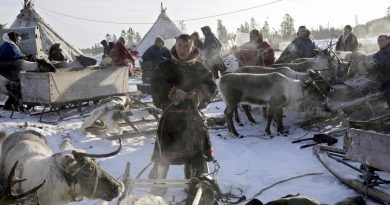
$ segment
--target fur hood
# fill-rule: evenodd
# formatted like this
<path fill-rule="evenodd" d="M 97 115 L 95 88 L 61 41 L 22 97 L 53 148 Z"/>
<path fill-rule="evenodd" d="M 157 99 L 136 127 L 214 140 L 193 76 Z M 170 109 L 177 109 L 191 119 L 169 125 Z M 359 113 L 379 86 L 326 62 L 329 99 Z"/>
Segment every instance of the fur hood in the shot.
<path fill-rule="evenodd" d="M 3 41 L 14 45 L 16 46 L 16 44 L 9 38 L 8 33 L 4 33 L 3 36 Z"/>
<path fill-rule="evenodd" d="M 174 46 L 171 50 L 171 57 L 173 61 L 182 64 L 191 64 L 195 63 L 197 59 L 200 55 L 200 52 L 198 48 L 194 47 L 190 54 L 188 59 L 185 61 L 179 60 L 175 47 Z"/>

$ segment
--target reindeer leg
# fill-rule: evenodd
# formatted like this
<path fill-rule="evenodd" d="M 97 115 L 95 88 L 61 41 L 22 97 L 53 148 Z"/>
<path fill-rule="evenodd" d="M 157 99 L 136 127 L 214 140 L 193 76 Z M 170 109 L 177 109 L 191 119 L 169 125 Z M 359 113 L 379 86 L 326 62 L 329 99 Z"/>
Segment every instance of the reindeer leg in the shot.
<path fill-rule="evenodd" d="M 251 109 L 250 105 L 244 105 L 242 106 L 247 117 L 249 121 L 255 124 L 256 124 L 256 122 L 250 112 L 250 108 Z"/>
<path fill-rule="evenodd" d="M 274 114 L 273 108 L 272 110 L 270 106 L 268 107 L 267 116 L 267 123 L 265 131 L 267 135 L 272 137 L 271 134 L 270 128 L 271 124 Z"/>
<path fill-rule="evenodd" d="M 286 130 L 285 129 L 283 123 L 283 108 L 278 108 L 274 113 L 274 118 L 277 125 L 277 128 L 278 134 L 285 136 L 287 136 L 288 132 L 290 131 Z"/>
<path fill-rule="evenodd" d="M 240 120 L 239 114 L 238 111 L 238 107 L 237 107 L 234 112 L 235 118 L 235 120 L 239 126 L 243 126 L 243 124 Z"/>
<path fill-rule="evenodd" d="M 262 110 L 263 116 L 266 120 L 267 118 L 267 106 L 262 106 Z"/>
<path fill-rule="evenodd" d="M 233 110 L 235 109 L 231 108 L 228 108 L 228 106 L 225 110 L 225 117 L 227 124 L 229 132 L 231 132 L 235 137 L 242 138 L 243 136 L 239 134 L 236 130 L 234 126 L 233 119 Z M 237 107 L 236 105 L 235 110 Z"/>

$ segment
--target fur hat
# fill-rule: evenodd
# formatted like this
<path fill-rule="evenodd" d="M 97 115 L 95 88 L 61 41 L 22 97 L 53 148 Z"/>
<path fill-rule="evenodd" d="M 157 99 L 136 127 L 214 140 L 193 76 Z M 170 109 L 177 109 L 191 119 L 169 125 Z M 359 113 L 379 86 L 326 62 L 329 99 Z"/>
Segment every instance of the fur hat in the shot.
<path fill-rule="evenodd" d="M 202 30 L 203 34 L 206 34 L 204 35 L 211 33 L 211 28 L 208 26 L 203 26 L 205 27 L 201 27 L 201 32 Z"/>
<path fill-rule="evenodd" d="M 10 32 L 6 35 L 8 35 L 9 39 L 13 41 L 14 42 L 16 42 L 17 37 L 21 36 L 17 33 L 15 32 Z"/>
<path fill-rule="evenodd" d="M 352 29 L 351 25 L 346 25 L 344 28 L 348 29 L 352 31 Z"/>

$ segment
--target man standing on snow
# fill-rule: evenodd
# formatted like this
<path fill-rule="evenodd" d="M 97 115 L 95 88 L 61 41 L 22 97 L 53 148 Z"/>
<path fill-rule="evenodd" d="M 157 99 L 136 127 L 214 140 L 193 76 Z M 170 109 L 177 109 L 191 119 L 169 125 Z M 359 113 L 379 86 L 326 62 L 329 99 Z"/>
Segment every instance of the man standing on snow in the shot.
<path fill-rule="evenodd" d="M 13 32 L 11 32 L 3 34 L 3 38 L 4 42 L 0 47 L 0 62 L 11 62 L 16 61 L 20 59 L 27 60 L 27 57 L 23 54 L 18 46 L 20 44 L 21 40 L 21 36 L 17 33 Z M 14 89 L 18 91 L 18 93 L 20 92 L 19 83 L 18 84 L 20 70 L 11 70 L 8 68 L 3 68 L 3 70 L 0 70 L 0 74 L 6 78 L 11 81 L 15 81 L 14 85 L 16 85 Z M 15 107 L 19 105 L 18 100 L 17 98 L 11 95 L 10 94 L 3 108 L 5 110 L 13 110 L 13 107 Z"/>
<path fill-rule="evenodd" d="M 300 26 L 298 30 L 297 36 L 287 47 L 281 54 L 279 58 L 275 63 L 289 63 L 298 58 L 311 58 L 315 56 L 316 55 L 316 51 L 314 50 L 316 47 L 315 43 L 312 40 L 308 35 L 308 31 L 305 26 Z"/>
<path fill-rule="evenodd" d="M 176 39 L 176 43 L 171 52 L 171 59 L 160 64 L 159 68 L 154 71 L 151 82 L 151 92 L 155 106 L 163 110 L 159 123 L 154 151 L 152 157 L 152 161 L 154 161 L 154 166 L 149 175 L 152 179 L 165 179 L 170 165 L 185 165 L 185 178 L 191 178 L 194 176 L 200 176 L 207 172 L 207 162 L 213 159 L 212 152 L 212 148 L 208 133 L 208 129 L 205 123 L 204 117 L 200 110 L 204 108 L 214 95 L 216 87 L 211 74 L 203 64 L 195 60 L 199 55 L 199 50 L 194 47 L 194 43 L 190 36 L 186 34 L 182 34 Z M 164 194 L 167 189 L 151 189 L 156 194 Z"/>
<path fill-rule="evenodd" d="M 218 71 L 222 71 L 224 70 L 223 65 L 223 61 L 220 55 L 222 46 L 218 39 L 217 38 L 212 32 L 210 27 L 209 26 L 205 26 L 201 28 L 201 29 L 205 37 L 204 44 L 203 53 L 204 51 L 205 63 L 206 67 L 211 71 L 214 79 L 217 79 L 219 76 Z"/>
<path fill-rule="evenodd" d="M 199 33 L 197 32 L 193 32 L 191 35 L 191 37 L 194 42 L 194 46 L 198 49 L 200 50 L 200 58 L 199 56 L 198 61 L 202 61 L 200 62 L 204 63 L 204 50 L 203 52 L 204 47 L 204 43 L 200 40 Z"/>
<path fill-rule="evenodd" d="M 27 57 L 23 54 L 18 46 L 18 45 L 21 41 L 21 37 L 18 33 L 12 32 L 8 32 L 10 33 L 5 33 L 3 36 L 4 43 L 0 46 L 0 61 L 12 61 L 16 60 L 21 59 L 27 60 Z"/>
<path fill-rule="evenodd" d="M 337 42 L 335 50 L 338 51 L 351 51 L 351 52 L 359 50 L 358 49 L 358 43 L 357 38 L 352 32 L 352 28 L 349 24 L 344 27 L 344 31 L 343 35 L 340 36 Z"/>
<path fill-rule="evenodd" d="M 378 45 L 380 50 L 376 53 L 374 54 L 373 58 L 373 62 L 370 63 L 368 67 L 368 71 L 371 72 L 375 72 L 377 75 L 382 84 L 385 91 L 385 98 L 387 102 L 388 108 L 390 108 L 390 36 L 386 35 L 380 35 L 377 40 L 378 41 Z"/>
<path fill-rule="evenodd" d="M 239 52 L 235 54 L 238 58 L 242 64 L 242 66 L 247 66 L 254 65 L 265 66 L 272 65 L 274 62 L 275 58 L 273 49 L 269 43 L 263 40 L 263 35 L 259 32 L 260 31 L 255 29 L 250 32 L 250 41 L 246 43 L 239 47 Z M 261 55 L 262 62 L 255 62 L 258 56 Z"/>
<path fill-rule="evenodd" d="M 120 37 L 112 50 L 110 54 L 112 59 L 112 63 L 116 66 L 124 66 L 128 67 L 129 71 L 129 76 L 132 76 L 134 73 L 133 69 L 135 61 L 135 58 L 130 51 L 126 48 L 125 43 L 125 39 L 122 37 Z"/>
<path fill-rule="evenodd" d="M 144 53 L 142 56 L 143 63 L 144 62 L 150 62 L 152 65 L 152 67 L 157 66 L 161 63 L 165 61 L 170 58 L 170 54 L 168 49 L 164 46 L 164 41 L 162 37 L 159 36 L 155 38 L 154 45 L 150 46 Z"/>

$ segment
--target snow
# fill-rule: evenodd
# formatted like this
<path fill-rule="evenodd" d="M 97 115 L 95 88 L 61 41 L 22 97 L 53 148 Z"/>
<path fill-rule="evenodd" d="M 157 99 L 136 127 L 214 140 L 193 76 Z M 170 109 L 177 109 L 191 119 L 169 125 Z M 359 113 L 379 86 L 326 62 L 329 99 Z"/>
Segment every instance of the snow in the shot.
<path fill-rule="evenodd" d="M 232 138 L 228 133 L 226 127 L 218 127 L 209 131 L 214 148 L 215 158 L 220 166 L 217 178 L 223 192 L 239 193 L 239 188 L 247 198 L 251 198 L 262 189 L 278 181 L 300 175 L 311 173 L 322 173 L 322 174 L 295 179 L 275 186 L 257 197 L 264 202 L 277 199 L 288 194 L 300 194 L 328 204 L 334 204 L 346 197 L 359 195 L 339 181 L 323 167 L 313 154 L 311 148 L 299 149 L 299 146 L 306 143 L 292 144 L 292 140 L 311 136 L 316 132 L 304 130 L 298 127 L 299 122 L 305 120 L 296 113 L 287 112 L 287 116 L 284 120 L 286 126 L 289 126 L 291 133 L 288 137 L 277 136 L 272 139 L 264 135 L 265 121 L 259 109 L 255 108 L 253 115 L 259 124 L 252 124 L 248 122 L 245 116 L 241 114 L 241 119 L 244 123 L 244 127 L 236 126 L 238 132 L 246 136 L 242 139 Z M 70 118 L 66 121 L 62 121 L 57 125 L 47 124 L 39 122 L 39 116 L 32 116 L 16 113 L 13 119 L 9 118 L 11 113 L 7 111 L 0 111 L 0 130 L 4 131 L 9 134 L 17 130 L 32 129 L 44 134 L 47 138 L 49 146 L 57 152 L 64 138 L 69 138 L 74 148 L 84 150 L 89 153 L 105 153 L 115 150 L 118 145 L 118 141 L 111 141 L 97 137 L 93 134 L 84 132 L 80 130 L 81 125 L 85 118 Z M 131 163 L 131 177 L 134 178 L 150 161 L 154 145 L 154 136 L 141 136 L 123 140 L 123 147 L 120 153 L 112 158 L 97 159 L 101 167 L 116 178 L 122 179 L 127 161 Z M 222 117 L 225 106 L 223 101 L 212 103 L 203 111 L 207 117 Z M 172 200 L 174 195 L 177 202 L 185 197 L 184 189 L 171 189 L 164 197 L 167 203 Z M 183 166 L 171 166 L 168 175 L 169 179 L 184 179 Z M 85 200 L 71 204 L 86 205 L 103 204 L 102 200 Z M 134 188 L 134 195 L 149 195 L 148 189 Z M 141 81 L 132 79 L 128 82 L 133 86 Z M 149 171 L 150 166 L 141 177 L 146 179 Z M 340 137 L 337 146 L 342 146 L 343 141 Z M 213 163 L 209 163 L 210 170 L 214 169 Z M 117 204 L 116 199 L 108 204 Z M 373 201 L 367 204 L 375 204 Z M 275 128 L 271 131 L 275 133 Z"/>

